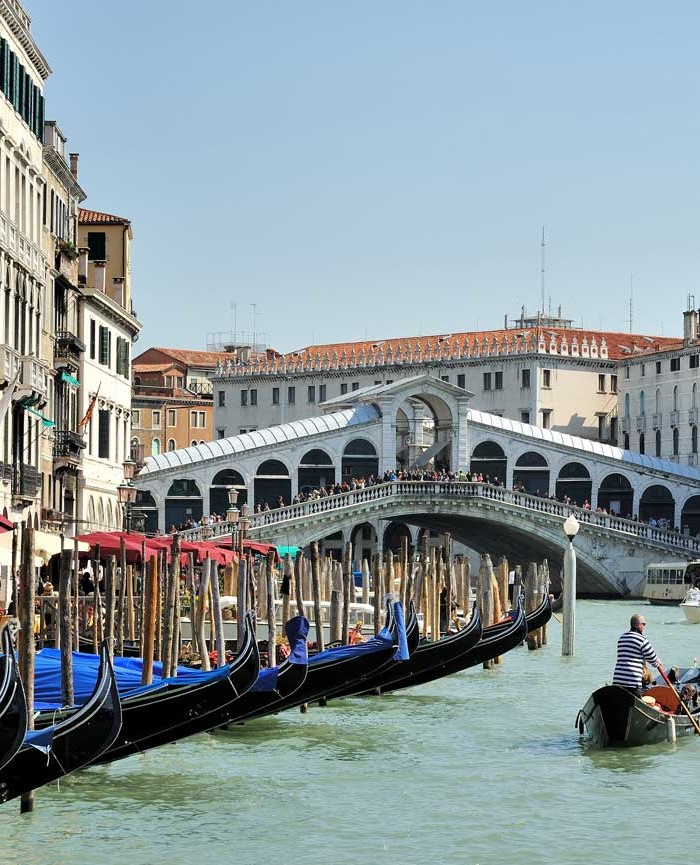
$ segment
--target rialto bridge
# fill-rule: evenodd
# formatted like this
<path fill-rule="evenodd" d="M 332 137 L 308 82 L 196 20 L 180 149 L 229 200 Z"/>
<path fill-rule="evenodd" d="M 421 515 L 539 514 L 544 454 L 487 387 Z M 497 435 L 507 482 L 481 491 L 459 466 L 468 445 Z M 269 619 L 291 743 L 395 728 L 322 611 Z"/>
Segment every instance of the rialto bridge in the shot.
<path fill-rule="evenodd" d="M 226 515 L 231 487 L 239 491 L 238 503 L 248 503 L 248 536 L 286 545 L 304 545 L 316 538 L 330 551 L 352 540 L 358 559 L 368 557 L 378 549 L 396 548 L 404 534 L 415 549 L 424 531 L 435 535 L 449 530 L 456 541 L 478 552 L 507 555 L 512 564 L 548 558 L 553 574 L 560 566 L 565 540 L 561 524 L 572 510 L 582 524 L 576 543 L 579 556 L 579 587 L 582 594 L 639 594 L 646 565 L 653 561 L 688 559 L 698 556 L 700 542 L 700 471 L 695 468 L 469 409 L 469 392 L 426 375 L 351 393 L 324 405 L 325 415 L 150 457 L 134 482 L 140 491 L 136 507 L 146 515 L 148 529 L 164 531 L 213 514 Z M 399 466 L 411 469 L 439 467 L 458 476 L 456 481 L 400 481 L 362 486 L 362 479 L 381 478 Z M 355 489 L 290 505 L 298 493 L 342 483 Z M 192 534 L 231 534 L 232 526 L 225 521 L 192 530 Z"/>

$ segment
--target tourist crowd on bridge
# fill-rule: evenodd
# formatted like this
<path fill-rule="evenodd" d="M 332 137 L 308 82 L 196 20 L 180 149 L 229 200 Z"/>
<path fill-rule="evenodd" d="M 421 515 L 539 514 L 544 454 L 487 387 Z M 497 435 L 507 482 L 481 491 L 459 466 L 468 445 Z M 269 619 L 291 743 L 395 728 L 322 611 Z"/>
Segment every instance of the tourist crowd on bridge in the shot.
<path fill-rule="evenodd" d="M 273 503 L 263 499 L 256 502 L 253 508 L 254 513 L 262 513 L 292 505 L 316 501 L 321 499 L 388 483 L 399 482 L 481 483 L 496 487 L 505 488 L 505 484 L 498 475 L 491 476 L 480 472 L 455 472 L 444 469 L 407 469 L 397 468 L 388 470 L 378 477 L 373 474 L 345 479 L 338 483 L 300 490 L 288 504 L 281 495 Z M 531 496 L 571 506 L 591 510 L 590 502 L 587 498 L 581 503 L 567 495 L 544 495 L 537 489 L 533 492 L 519 482 L 515 482 L 512 489 Z M 673 527 L 670 519 L 660 516 L 652 516 L 645 520 L 640 519 L 638 515 L 625 515 L 610 511 L 610 515 L 623 517 L 632 521 L 666 530 L 680 532 L 678 527 Z M 196 520 L 190 517 L 184 524 L 179 526 L 179 530 L 200 527 L 209 527 L 225 521 L 227 516 L 213 513 Z M 607 515 L 609 510 L 599 505 L 594 512 Z M 170 532 L 175 531 L 176 527 L 172 525 Z"/>

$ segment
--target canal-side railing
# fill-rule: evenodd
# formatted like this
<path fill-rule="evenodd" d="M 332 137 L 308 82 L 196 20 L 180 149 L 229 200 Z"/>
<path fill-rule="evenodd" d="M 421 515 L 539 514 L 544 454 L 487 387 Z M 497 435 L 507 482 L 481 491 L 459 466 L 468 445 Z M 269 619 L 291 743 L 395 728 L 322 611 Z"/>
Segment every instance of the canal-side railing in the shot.
<path fill-rule="evenodd" d="M 700 552 L 700 539 L 617 516 L 590 510 L 525 493 L 483 483 L 466 482 L 414 481 L 396 481 L 376 485 L 247 515 L 248 531 L 263 536 L 263 530 L 329 513 L 341 513 L 361 508 L 365 505 L 390 500 L 408 500 L 422 504 L 464 500 L 484 500 L 560 518 L 562 523 L 571 512 L 580 523 L 618 534 L 635 537 L 662 546 L 689 553 Z M 233 534 L 234 524 L 225 521 L 207 526 L 200 526 L 181 532 L 182 537 L 190 540 L 209 539 Z"/>

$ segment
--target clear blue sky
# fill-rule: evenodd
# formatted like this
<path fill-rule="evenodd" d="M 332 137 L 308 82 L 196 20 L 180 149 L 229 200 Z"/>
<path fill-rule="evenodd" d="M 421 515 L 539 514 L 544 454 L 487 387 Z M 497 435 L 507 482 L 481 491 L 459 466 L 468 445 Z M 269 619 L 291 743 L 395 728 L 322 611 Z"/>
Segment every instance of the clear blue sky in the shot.
<path fill-rule="evenodd" d="M 631 274 L 633 278 L 635 332 L 678 335 L 689 292 L 700 307 L 698 50 L 700 8 L 696 2 L 546 2 L 446 0 L 317 0 L 313 2 L 130 0 L 115 4 L 83 0 L 25 0 L 35 38 L 54 71 L 46 87 L 47 118 L 56 119 L 80 158 L 80 179 L 89 196 L 84 206 L 129 217 L 134 226 L 134 304 L 144 328 L 139 344 L 204 348 L 208 332 L 232 330 L 235 303 L 238 329 L 251 330 L 256 303 L 256 330 L 280 351 L 323 342 L 501 327 L 505 316 L 538 309 L 540 298 L 540 239 L 543 224 L 547 234 L 546 296 L 580 325 L 628 331 Z"/>

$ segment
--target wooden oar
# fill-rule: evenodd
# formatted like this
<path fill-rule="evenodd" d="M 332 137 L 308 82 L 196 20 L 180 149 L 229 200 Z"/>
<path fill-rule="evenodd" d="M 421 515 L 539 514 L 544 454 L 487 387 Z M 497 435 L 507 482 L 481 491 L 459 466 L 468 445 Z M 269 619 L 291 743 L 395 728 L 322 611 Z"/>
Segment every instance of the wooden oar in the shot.
<path fill-rule="evenodd" d="M 681 707 L 691 722 L 695 729 L 696 734 L 700 735 L 700 726 L 697 721 L 681 698 L 678 692 L 670 680 L 661 666 L 658 666 L 658 670 L 661 676 L 677 698 Z"/>

